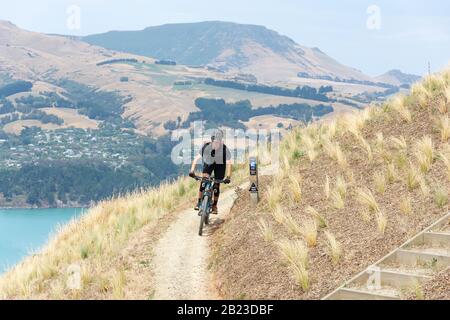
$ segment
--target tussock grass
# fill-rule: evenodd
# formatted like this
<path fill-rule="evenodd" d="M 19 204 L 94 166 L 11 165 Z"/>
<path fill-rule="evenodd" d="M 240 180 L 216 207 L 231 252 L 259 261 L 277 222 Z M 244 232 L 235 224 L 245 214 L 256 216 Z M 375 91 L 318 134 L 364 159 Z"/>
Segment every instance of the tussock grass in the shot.
<path fill-rule="evenodd" d="M 372 212 L 379 212 L 380 210 L 379 206 L 375 198 L 372 193 L 369 189 L 362 189 L 360 188 L 356 190 L 356 200 L 361 204 L 365 206 Z"/>
<path fill-rule="evenodd" d="M 378 152 L 383 152 L 385 150 L 385 146 L 386 146 L 383 132 L 377 132 L 376 135 L 375 143 L 375 147 Z"/>
<path fill-rule="evenodd" d="M 358 141 L 365 152 L 367 156 L 368 161 L 370 164 L 373 160 L 373 154 L 371 145 L 367 142 L 367 140 L 362 137 L 359 137 Z"/>
<path fill-rule="evenodd" d="M 317 147 L 317 143 L 308 135 L 303 135 L 302 138 L 302 142 L 304 149 L 305 147 L 305 152 L 309 159 L 311 163 L 317 158 L 318 154 Z"/>
<path fill-rule="evenodd" d="M 419 164 L 420 169 L 423 173 L 427 173 L 430 170 L 434 160 L 434 145 L 432 140 L 430 136 L 426 136 L 416 142 L 415 149 L 415 155 L 417 160 Z"/>
<path fill-rule="evenodd" d="M 384 173 L 385 172 L 375 172 L 373 177 L 374 185 L 376 192 L 382 195 L 385 193 L 387 185 L 386 177 Z"/>
<path fill-rule="evenodd" d="M 125 291 L 124 291 L 126 284 L 126 278 L 125 271 L 124 269 L 120 269 L 118 273 L 117 271 L 113 276 L 112 281 L 112 292 L 113 298 L 119 300 L 123 300 L 125 297 Z"/>
<path fill-rule="evenodd" d="M 406 184 L 408 188 L 409 192 L 417 188 L 420 184 L 421 178 L 422 178 L 420 170 L 415 166 L 410 163 L 406 173 Z"/>
<path fill-rule="evenodd" d="M 302 289 L 305 292 L 309 290 L 309 278 L 308 271 L 304 266 L 292 265 L 291 268 L 293 271 L 293 273 L 297 283 Z"/>
<path fill-rule="evenodd" d="M 282 256 L 292 271 L 296 280 L 297 284 L 306 292 L 309 288 L 308 263 L 308 250 L 302 241 L 298 240 L 291 240 L 283 239 L 278 242 L 277 245 Z"/>
<path fill-rule="evenodd" d="M 282 184 L 278 183 L 274 183 L 270 185 L 269 185 L 266 192 L 267 200 L 269 208 L 269 209 L 274 210 L 280 204 L 282 197 Z"/>
<path fill-rule="evenodd" d="M 345 180 L 342 176 L 338 176 L 336 179 L 336 182 L 335 189 L 340 195 L 342 199 L 345 199 L 347 194 L 347 184 Z"/>
<path fill-rule="evenodd" d="M 449 198 L 448 191 L 444 188 L 438 185 L 434 191 L 434 200 L 436 204 L 439 208 L 442 208 L 448 204 L 449 200 Z"/>
<path fill-rule="evenodd" d="M 449 104 L 450 106 L 450 88 L 449 84 L 447 84 L 447 88 L 445 90 L 444 95 L 445 99 L 445 103 L 447 107 L 447 111 L 448 109 Z"/>
<path fill-rule="evenodd" d="M 300 235 L 302 231 L 302 230 L 299 224 L 293 219 L 292 215 L 288 214 L 285 214 L 285 217 L 283 223 L 287 228 L 291 234 L 296 235 Z"/>
<path fill-rule="evenodd" d="M 300 184 L 301 178 L 302 177 L 291 175 L 289 177 L 289 190 L 291 197 L 296 203 L 300 203 L 302 199 L 302 189 Z"/>
<path fill-rule="evenodd" d="M 392 144 L 395 149 L 401 152 L 406 152 L 408 147 L 406 140 L 403 136 L 398 136 L 400 137 L 391 137 Z"/>
<path fill-rule="evenodd" d="M 411 199 L 408 195 L 408 197 L 401 199 L 399 206 L 400 211 L 404 214 L 406 215 L 410 215 L 412 212 L 412 208 Z"/>
<path fill-rule="evenodd" d="M 320 228 L 325 228 L 328 226 L 328 222 L 327 221 L 318 211 L 311 206 L 308 206 L 305 211 L 313 217 L 315 218 Z"/>
<path fill-rule="evenodd" d="M 417 83 L 413 85 L 411 89 L 412 97 L 413 98 L 417 101 L 418 105 L 423 108 L 427 108 L 430 97 L 427 91 L 424 87 L 422 83 Z"/>
<path fill-rule="evenodd" d="M 446 100 L 442 100 L 438 102 L 438 110 L 440 114 L 444 114 L 448 113 L 449 109 L 449 105 L 447 101 Z"/>
<path fill-rule="evenodd" d="M 326 152 L 331 158 L 337 162 L 340 167 L 344 169 L 347 168 L 347 164 L 348 165 L 346 156 L 342 150 L 338 142 L 329 142 L 324 145 L 324 148 Z"/>
<path fill-rule="evenodd" d="M 280 224 L 284 224 L 284 223 L 286 219 L 286 214 L 280 204 L 277 204 L 273 209 L 271 212 L 272 215 L 275 221 Z"/>
<path fill-rule="evenodd" d="M 316 245 L 317 241 L 317 224 L 315 219 L 311 219 L 307 218 L 303 222 L 300 227 L 300 233 L 304 238 L 306 242 L 309 247 L 313 247 Z"/>
<path fill-rule="evenodd" d="M 450 138 L 450 120 L 447 114 L 443 116 L 439 117 L 438 122 L 438 127 L 440 134 L 442 143 L 443 142 L 447 142 Z"/>
<path fill-rule="evenodd" d="M 430 190 L 428 186 L 424 177 L 422 175 L 419 179 L 419 185 L 421 193 L 424 197 L 428 197 L 430 193 Z"/>
<path fill-rule="evenodd" d="M 450 160 L 448 156 L 444 153 L 442 151 L 439 155 L 439 157 L 445 165 L 446 169 L 447 178 L 450 180 Z"/>
<path fill-rule="evenodd" d="M 338 264 L 342 256 L 343 251 L 341 243 L 337 241 L 335 237 L 331 232 L 327 231 L 324 232 L 327 242 L 328 252 L 332 261 L 333 264 L 336 265 Z"/>
<path fill-rule="evenodd" d="M 409 109 L 405 103 L 405 97 L 401 95 L 398 95 L 392 99 L 389 103 L 393 110 L 395 110 L 401 118 L 403 120 L 408 123 L 411 123 L 412 119 L 411 113 Z"/>
<path fill-rule="evenodd" d="M 341 195 L 340 193 L 335 190 L 334 189 L 331 193 L 330 198 L 333 207 L 337 209 L 342 209 L 345 207 L 345 203 L 344 199 Z"/>
<path fill-rule="evenodd" d="M 388 164 L 386 170 L 386 179 L 389 184 L 391 184 L 398 180 L 398 176 L 397 171 L 394 164 L 390 163 L 392 164 Z"/>
<path fill-rule="evenodd" d="M 377 225 L 378 231 L 382 234 L 384 234 L 387 226 L 387 221 L 388 223 L 386 216 L 380 211 L 376 211 L 375 214 L 375 220 Z"/>
<path fill-rule="evenodd" d="M 435 74 L 434 74 L 427 76 L 422 82 L 422 87 L 426 94 L 426 97 L 429 99 L 436 97 L 437 97 L 445 92 L 446 88 L 446 84 L 444 79 L 441 75 Z"/>
<path fill-rule="evenodd" d="M 88 291 L 90 296 L 103 297 L 107 294 L 111 294 L 110 298 L 119 298 L 123 296 L 123 288 L 126 283 L 120 269 L 114 270 L 114 264 L 111 260 L 117 257 L 132 233 L 150 223 L 155 223 L 159 218 L 195 197 L 199 186 L 193 179 L 181 178 L 175 182 L 162 184 L 159 188 L 144 190 L 139 190 L 126 195 L 101 202 L 96 206 L 89 210 L 81 217 L 72 221 L 59 230 L 44 248 L 37 254 L 30 256 L 0 278 L 0 297 L 5 298 L 20 298 L 53 297 L 58 296 L 59 299 L 70 299 L 84 297 Z M 75 291 L 66 289 L 66 270 L 73 264 L 82 266 L 82 289 Z M 113 270 L 120 278 L 112 280 L 110 293 L 105 293 L 94 280 L 102 278 L 102 274 Z"/>
<path fill-rule="evenodd" d="M 268 222 L 265 221 L 267 220 L 261 219 L 258 222 L 258 226 L 263 237 L 265 241 L 269 242 L 273 241 L 274 237 L 273 229 L 272 228 Z"/>

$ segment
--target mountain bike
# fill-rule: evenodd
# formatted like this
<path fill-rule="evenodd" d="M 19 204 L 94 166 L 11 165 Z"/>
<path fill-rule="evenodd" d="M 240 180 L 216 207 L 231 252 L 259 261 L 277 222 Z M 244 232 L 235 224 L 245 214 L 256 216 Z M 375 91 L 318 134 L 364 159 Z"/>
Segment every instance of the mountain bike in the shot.
<path fill-rule="evenodd" d="M 209 224 L 209 218 L 212 211 L 213 199 L 213 187 L 215 183 L 224 183 L 224 180 L 219 180 L 212 177 L 203 177 L 195 176 L 194 179 L 198 181 L 201 181 L 205 183 L 205 189 L 203 192 L 201 205 L 199 209 L 199 216 L 201 217 L 200 221 L 199 232 L 199 236 L 202 236 L 204 226 Z"/>

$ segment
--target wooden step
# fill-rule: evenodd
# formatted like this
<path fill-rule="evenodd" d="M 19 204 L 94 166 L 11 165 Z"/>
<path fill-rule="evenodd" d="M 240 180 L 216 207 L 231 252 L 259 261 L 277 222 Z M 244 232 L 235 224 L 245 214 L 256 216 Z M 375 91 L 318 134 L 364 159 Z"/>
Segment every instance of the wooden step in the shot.
<path fill-rule="evenodd" d="M 368 286 L 376 284 L 377 281 L 379 281 L 379 285 L 392 287 L 399 288 L 405 288 L 414 286 L 418 284 L 423 283 L 431 279 L 432 277 L 418 274 L 407 273 L 382 269 L 378 271 L 372 269 L 354 279 L 353 283 L 361 285 L 366 285 Z"/>
<path fill-rule="evenodd" d="M 410 246 L 424 246 L 441 247 L 445 247 L 450 249 L 450 233 L 442 232 L 436 232 L 432 231 L 434 232 L 426 232 L 421 235 L 420 236 L 415 238 L 409 245 Z"/>
<path fill-rule="evenodd" d="M 397 263 L 409 266 L 428 264 L 432 267 L 436 267 L 440 268 L 442 267 L 446 267 L 450 265 L 450 255 L 438 253 L 428 252 L 424 250 L 418 249 L 398 249 L 392 257 Z"/>
<path fill-rule="evenodd" d="M 331 295 L 326 298 L 329 300 L 399 300 L 401 297 L 394 295 L 390 295 L 378 293 L 374 291 L 373 292 L 369 291 L 350 288 L 342 288 L 335 292 Z"/>

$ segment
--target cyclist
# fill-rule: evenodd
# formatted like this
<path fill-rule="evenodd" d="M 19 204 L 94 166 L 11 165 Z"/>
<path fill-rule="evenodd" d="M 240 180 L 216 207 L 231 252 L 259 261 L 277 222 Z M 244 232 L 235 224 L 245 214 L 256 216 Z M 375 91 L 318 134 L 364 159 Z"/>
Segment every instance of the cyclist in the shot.
<path fill-rule="evenodd" d="M 232 169 L 231 160 L 231 152 L 223 142 L 224 134 L 222 130 L 218 129 L 214 133 L 211 138 L 211 142 L 206 143 L 201 149 L 199 154 L 194 158 L 189 175 L 191 177 L 195 177 L 195 170 L 197 163 L 201 160 L 203 160 L 203 177 L 210 177 L 214 172 L 214 178 L 220 180 L 224 180 L 225 185 L 231 183 L 231 173 Z M 220 183 L 215 183 L 213 188 L 214 192 L 214 197 L 212 209 L 212 214 L 218 214 L 217 204 L 218 204 L 220 193 Z M 201 182 L 196 208 L 194 209 L 198 211 L 201 206 L 202 196 L 205 189 L 205 182 Z"/>

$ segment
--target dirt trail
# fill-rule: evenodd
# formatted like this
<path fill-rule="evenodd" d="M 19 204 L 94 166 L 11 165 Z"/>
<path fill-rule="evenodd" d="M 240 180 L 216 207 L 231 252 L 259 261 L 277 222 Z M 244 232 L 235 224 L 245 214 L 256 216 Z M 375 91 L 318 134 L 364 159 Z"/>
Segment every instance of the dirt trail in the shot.
<path fill-rule="evenodd" d="M 179 218 L 171 225 L 167 231 L 159 241 L 155 249 L 153 262 L 154 268 L 154 276 L 155 290 L 153 298 L 157 300 L 192 299 L 214 299 L 218 298 L 212 286 L 211 276 L 208 269 L 209 247 L 210 237 L 213 233 L 224 221 L 233 206 L 236 196 L 235 190 L 229 190 L 221 195 L 218 216 L 211 215 L 211 224 L 204 229 L 204 236 L 198 237 L 199 218 L 192 208 L 179 213 Z M 242 188 L 248 188 L 247 184 L 239 186 Z"/>

